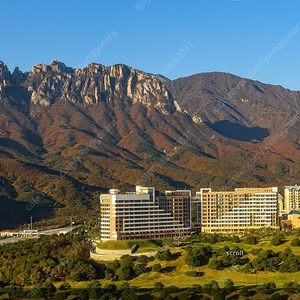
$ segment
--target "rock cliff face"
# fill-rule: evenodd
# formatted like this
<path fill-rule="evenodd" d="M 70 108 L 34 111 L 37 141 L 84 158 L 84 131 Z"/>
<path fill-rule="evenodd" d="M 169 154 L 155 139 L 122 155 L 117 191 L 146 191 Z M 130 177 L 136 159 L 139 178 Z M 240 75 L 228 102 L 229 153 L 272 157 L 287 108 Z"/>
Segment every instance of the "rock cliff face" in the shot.
<path fill-rule="evenodd" d="M 129 106 L 136 103 L 140 103 L 146 107 L 153 107 L 158 109 L 165 114 L 171 114 L 176 110 L 173 99 L 163 83 L 154 76 L 134 69 L 121 64 L 108 67 L 98 64 L 91 64 L 82 69 L 77 69 L 67 68 L 63 63 L 53 60 L 49 66 L 42 64 L 36 65 L 29 73 L 23 84 L 31 93 L 31 103 L 45 106 L 49 106 L 57 99 L 70 102 L 81 106 L 85 106 L 103 102 L 113 107 L 118 103 L 122 102 Z"/>

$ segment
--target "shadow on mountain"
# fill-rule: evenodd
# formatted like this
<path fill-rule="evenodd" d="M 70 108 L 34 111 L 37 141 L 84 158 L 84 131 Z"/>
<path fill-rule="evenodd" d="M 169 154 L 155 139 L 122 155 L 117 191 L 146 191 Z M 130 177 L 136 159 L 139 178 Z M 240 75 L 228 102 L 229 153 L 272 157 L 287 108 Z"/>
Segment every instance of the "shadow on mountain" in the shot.
<path fill-rule="evenodd" d="M 224 136 L 237 140 L 242 141 L 249 142 L 254 140 L 263 141 L 268 135 L 269 137 L 269 132 L 267 129 L 259 127 L 251 127 L 251 128 L 235 123 L 233 123 L 227 120 L 223 120 L 225 121 L 221 121 L 213 123 L 207 124 L 208 126 Z"/>
<path fill-rule="evenodd" d="M 53 208 L 49 206 L 45 205 L 41 205 L 27 202 L 20 202 L 13 200 L 9 199 L 4 196 L 0 196 L 0 202 L 1 206 L 6 208 L 0 211 L 0 229 L 11 229 L 16 227 L 20 225 L 20 224 L 29 223 L 31 215 L 35 221 L 43 220 L 41 219 L 46 218 L 50 218 L 53 214 Z"/>
<path fill-rule="evenodd" d="M 16 151 L 21 154 L 28 157 L 32 157 L 33 155 L 27 148 L 18 142 L 9 138 L 1 138 L 0 141 L 0 145 L 2 145 L 15 151 Z"/>

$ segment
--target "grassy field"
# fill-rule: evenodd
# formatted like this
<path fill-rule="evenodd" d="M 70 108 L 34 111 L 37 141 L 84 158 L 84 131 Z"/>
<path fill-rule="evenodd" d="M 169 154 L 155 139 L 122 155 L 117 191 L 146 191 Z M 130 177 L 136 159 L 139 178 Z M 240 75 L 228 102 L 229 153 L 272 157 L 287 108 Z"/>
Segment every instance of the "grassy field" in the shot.
<path fill-rule="evenodd" d="M 107 241 L 99 243 L 97 247 L 101 249 L 110 250 L 121 250 L 130 249 L 135 245 L 137 244 L 139 246 L 136 252 L 137 253 L 146 252 L 157 251 L 162 248 L 161 247 L 160 241 L 154 240 L 148 239 L 150 240 L 134 240 L 114 241 Z"/>
<path fill-rule="evenodd" d="M 299 281 L 300 277 L 300 272 L 292 273 L 268 272 L 257 272 L 257 274 L 246 274 L 238 271 L 238 267 L 235 266 L 221 270 L 216 271 L 211 269 L 206 266 L 191 268 L 185 264 L 185 258 L 186 252 L 181 250 L 173 249 L 172 252 L 177 258 L 171 261 L 161 261 L 155 260 L 147 265 L 150 272 L 147 272 L 132 280 L 130 284 L 147 289 L 153 287 L 154 282 L 158 281 L 163 283 L 166 286 L 171 285 L 175 285 L 181 288 L 186 288 L 195 283 L 203 285 L 212 281 L 213 280 L 217 280 L 221 287 L 226 280 L 227 279 L 232 279 L 235 283 L 236 286 L 253 286 L 257 284 L 259 285 L 271 281 L 276 283 L 277 287 L 281 287 L 286 281 Z M 183 274 L 191 270 L 195 270 L 204 273 L 204 275 L 200 277 L 189 277 Z M 160 273 L 150 271 L 151 268 L 154 263 L 160 263 L 162 266 L 162 272 Z M 236 244 L 228 242 L 223 242 L 214 247 L 215 249 L 220 248 L 226 245 L 232 248 Z M 254 246 L 247 245 L 248 247 L 243 247 L 241 242 L 239 246 L 250 251 L 252 248 L 257 247 L 265 248 L 260 245 Z M 289 245 L 280 245 L 282 246 L 273 247 L 275 252 L 283 250 Z M 300 252 L 300 247 L 293 247 L 293 253 Z M 266 249 L 270 249 L 266 244 Z M 250 256 L 251 260 L 254 256 Z"/>
<path fill-rule="evenodd" d="M 216 271 L 209 268 L 205 265 L 200 267 L 192 268 L 185 264 L 185 258 L 186 252 L 182 249 L 178 250 L 175 246 L 171 251 L 174 255 L 175 259 L 171 261 L 160 261 L 155 259 L 153 262 L 148 263 L 148 268 L 146 272 L 135 279 L 131 280 L 131 284 L 143 289 L 150 289 L 156 281 L 162 282 L 166 286 L 171 285 L 175 285 L 181 288 L 186 288 L 191 286 L 192 284 L 197 283 L 202 285 L 208 283 L 212 280 L 217 280 L 221 287 L 226 279 L 232 279 L 235 283 L 236 286 L 253 286 L 262 284 L 266 282 L 275 282 L 278 288 L 288 281 L 299 281 L 300 277 L 300 272 L 292 273 L 268 272 L 257 272 L 257 274 L 246 274 L 239 271 L 239 266 L 234 266 L 221 270 Z M 238 246 L 248 252 L 255 248 L 270 249 L 276 252 L 282 251 L 286 248 L 290 246 L 291 239 L 288 238 L 284 244 L 277 246 L 273 246 L 270 244 L 270 240 L 263 240 L 256 245 L 251 245 L 243 243 L 234 243 L 229 241 L 218 243 L 211 246 L 215 251 L 225 246 L 232 248 Z M 195 270 L 204 274 L 200 277 L 189 277 L 183 274 L 190 270 Z M 152 273 L 151 268 L 155 263 L 160 263 L 162 267 L 161 273 L 153 272 Z M 291 247 L 293 254 L 300 255 L 300 247 Z M 244 255 L 252 260 L 255 256 L 249 254 Z"/>

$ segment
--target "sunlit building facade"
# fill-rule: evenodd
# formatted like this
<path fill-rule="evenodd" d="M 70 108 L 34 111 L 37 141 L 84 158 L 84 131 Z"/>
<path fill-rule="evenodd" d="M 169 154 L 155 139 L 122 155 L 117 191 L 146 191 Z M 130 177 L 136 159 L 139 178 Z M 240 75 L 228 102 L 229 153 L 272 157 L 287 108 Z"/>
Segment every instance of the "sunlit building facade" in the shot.
<path fill-rule="evenodd" d="M 237 188 L 233 191 L 213 191 L 209 188 L 202 188 L 197 194 L 195 198 L 200 202 L 198 213 L 198 219 L 201 220 L 201 231 L 209 233 L 236 233 L 251 229 L 257 229 L 263 227 L 269 227 L 278 228 L 278 191 L 277 187 L 270 187 L 268 188 Z"/>
<path fill-rule="evenodd" d="M 136 186 L 136 191 L 124 194 L 120 194 L 118 189 L 111 189 L 108 194 L 104 194 L 100 195 L 100 218 L 101 240 L 113 240 L 136 239 L 175 237 L 182 237 L 190 235 L 191 205 L 191 191 L 167 191 L 161 195 L 155 192 L 155 187 L 146 187 Z"/>

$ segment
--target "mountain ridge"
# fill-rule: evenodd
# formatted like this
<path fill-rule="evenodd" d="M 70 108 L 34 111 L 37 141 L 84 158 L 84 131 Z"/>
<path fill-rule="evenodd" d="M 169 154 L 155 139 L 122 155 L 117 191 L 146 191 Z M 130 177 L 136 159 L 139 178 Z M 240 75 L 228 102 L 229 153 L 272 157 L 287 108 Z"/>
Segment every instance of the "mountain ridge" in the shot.
<path fill-rule="evenodd" d="M 248 186 L 283 185 L 296 182 L 299 177 L 300 148 L 299 121 L 295 122 L 284 135 L 271 144 L 275 137 L 298 112 L 300 104 L 300 92 L 287 90 L 280 86 L 268 85 L 221 72 L 203 73 L 170 81 L 163 79 L 158 75 L 146 73 L 122 64 L 106 67 L 100 64 L 91 64 L 82 69 L 74 69 L 54 60 L 48 66 L 40 63 L 24 74 L 17 67 L 12 74 L 5 65 L 0 62 L 0 196 L 8 210 L 0 218 L 0 228 L 22 225 L 32 214 L 38 223 L 68 224 L 70 216 L 79 219 L 97 216 L 99 194 L 114 186 L 126 192 L 137 183 L 154 186 L 161 190 L 187 187 L 194 190 L 209 186 L 220 189 L 233 188 L 232 180 L 240 170 L 247 169 L 233 184 L 237 186 Z M 245 168 L 261 148 L 269 146 L 269 151 Z M 13 213 L 14 209 L 21 213 L 12 221 L 5 216 Z M 26 208 L 31 202 L 35 204 L 29 212 Z M 246 83 L 241 86 L 241 79 Z"/>

